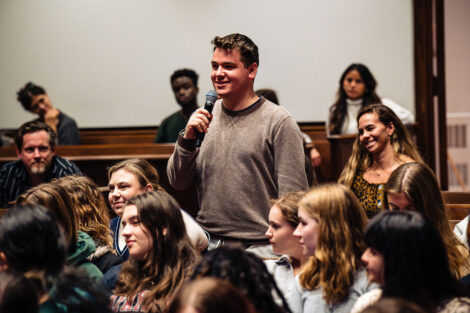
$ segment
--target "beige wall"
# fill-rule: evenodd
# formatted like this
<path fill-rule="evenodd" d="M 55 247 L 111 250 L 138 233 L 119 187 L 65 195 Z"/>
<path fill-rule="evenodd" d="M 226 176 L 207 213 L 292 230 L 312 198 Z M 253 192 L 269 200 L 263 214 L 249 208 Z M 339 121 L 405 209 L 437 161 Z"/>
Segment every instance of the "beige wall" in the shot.
<path fill-rule="evenodd" d="M 55 105 L 76 119 L 80 127 L 157 125 L 167 115 L 177 109 L 169 84 L 169 76 L 176 68 L 187 67 L 194 68 L 200 75 L 200 103 L 204 102 L 204 95 L 211 86 L 209 78 L 211 51 L 210 41 L 214 36 L 237 32 L 249 35 L 260 46 L 260 67 L 254 88 L 272 87 L 278 91 L 281 102 L 298 121 L 320 121 L 326 119 L 328 108 L 334 100 L 340 74 L 351 62 L 363 62 L 369 66 L 379 82 L 378 94 L 414 111 L 414 98 L 412 0 L 294 0 L 240 0 L 236 1 L 194 0 L 88 0 L 73 1 L 53 0 L 0 0 L 0 128 L 12 128 L 33 117 L 22 110 L 15 98 L 15 92 L 30 79 L 45 87 Z"/>

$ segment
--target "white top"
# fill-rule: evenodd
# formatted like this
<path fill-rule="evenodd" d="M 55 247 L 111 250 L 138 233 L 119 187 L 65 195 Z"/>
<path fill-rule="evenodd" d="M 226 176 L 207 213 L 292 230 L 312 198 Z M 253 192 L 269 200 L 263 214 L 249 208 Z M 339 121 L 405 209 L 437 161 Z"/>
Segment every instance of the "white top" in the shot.
<path fill-rule="evenodd" d="M 289 306 L 293 313 L 349 313 L 354 304 L 359 297 L 369 291 L 378 287 L 375 283 L 369 283 L 365 269 L 362 268 L 354 273 L 354 281 L 349 290 L 349 295 L 343 302 L 335 304 L 328 304 L 323 297 L 323 288 L 318 288 L 314 290 L 308 290 L 303 288 L 300 284 L 297 276 L 294 282 L 294 287 L 290 289 L 287 299 Z"/>
<path fill-rule="evenodd" d="M 264 262 L 268 271 L 273 277 L 278 287 L 283 295 L 287 299 L 287 295 L 290 291 L 290 288 L 293 288 L 295 280 L 293 268 L 290 262 L 290 257 L 287 255 L 282 255 L 279 259 L 275 260 L 264 260 Z M 282 305 L 282 301 L 277 295 L 273 295 L 275 300 L 277 304 Z"/>
<path fill-rule="evenodd" d="M 359 313 L 363 311 L 366 308 L 378 302 L 378 301 L 382 295 L 382 290 L 383 289 L 377 288 L 366 293 L 359 297 L 352 308 L 350 313 Z"/>
<path fill-rule="evenodd" d="M 465 218 L 455 225 L 454 230 L 454 234 L 468 247 L 467 229 L 469 221 L 469 216 L 465 217 Z"/>
<path fill-rule="evenodd" d="M 355 100 L 346 99 L 347 105 L 347 116 L 346 116 L 342 127 L 341 134 L 357 134 L 357 115 L 362 105 L 363 98 Z M 408 110 L 402 107 L 390 99 L 382 98 L 381 100 L 382 104 L 388 107 L 393 110 L 395 114 L 399 117 L 403 124 L 413 124 L 415 119 L 413 114 Z"/>

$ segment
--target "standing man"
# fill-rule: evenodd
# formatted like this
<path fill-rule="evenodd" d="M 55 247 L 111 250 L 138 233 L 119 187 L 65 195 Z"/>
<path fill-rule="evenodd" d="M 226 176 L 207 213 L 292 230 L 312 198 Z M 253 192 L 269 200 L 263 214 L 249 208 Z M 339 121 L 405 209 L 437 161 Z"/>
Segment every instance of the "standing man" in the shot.
<path fill-rule="evenodd" d="M 80 145 L 80 134 L 76 122 L 71 118 L 53 106 L 44 88 L 29 82 L 17 92 L 17 99 L 22 105 L 24 109 L 39 116 L 38 120 L 45 123 L 51 127 L 58 136 L 58 145 Z"/>
<path fill-rule="evenodd" d="M 246 35 L 233 34 L 223 37 L 215 37 L 212 41 L 214 48 L 211 77 L 215 89 L 221 99 L 215 103 L 212 115 L 203 108 L 198 109 L 190 118 L 185 129 L 179 135 L 175 150 L 168 163 L 167 172 L 170 183 L 175 189 L 184 189 L 195 180 L 197 187 L 200 209 L 197 220 L 211 235 L 210 248 L 214 248 L 226 242 L 240 242 L 247 248 L 260 256 L 272 255 L 272 250 L 265 236 L 268 225 L 268 216 L 270 208 L 270 200 L 294 190 L 303 190 L 308 188 L 304 165 L 304 158 L 301 134 L 297 124 L 285 109 L 257 96 L 254 91 L 253 86 L 259 63 L 258 48 Z M 195 147 L 196 136 L 198 132 L 205 132 L 206 136 L 200 148 Z"/>
<path fill-rule="evenodd" d="M 32 121 L 24 124 L 18 129 L 15 140 L 17 156 L 19 160 L 7 163 L 0 168 L 0 208 L 6 208 L 9 202 L 18 199 L 16 198 L 30 188 L 44 182 L 48 182 L 54 178 L 58 178 L 72 174 L 80 174 L 80 171 L 74 163 L 55 155 L 55 151 L 57 136 L 55 132 L 45 123 L 38 121 Z"/>
<path fill-rule="evenodd" d="M 185 128 L 191 114 L 198 108 L 197 99 L 197 95 L 199 91 L 198 87 L 198 74 L 194 71 L 190 69 L 182 69 L 174 72 L 170 78 L 171 84 L 177 103 L 181 106 L 181 110 L 180 110 L 165 118 L 158 129 L 155 141 L 157 143 L 163 143 L 176 142 L 180 131 Z"/>

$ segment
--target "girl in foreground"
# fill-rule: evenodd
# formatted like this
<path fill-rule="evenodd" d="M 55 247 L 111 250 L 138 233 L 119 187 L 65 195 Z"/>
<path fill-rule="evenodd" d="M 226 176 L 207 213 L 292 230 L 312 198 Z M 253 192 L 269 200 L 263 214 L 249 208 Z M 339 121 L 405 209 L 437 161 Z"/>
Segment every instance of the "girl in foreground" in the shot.
<path fill-rule="evenodd" d="M 156 169 L 150 163 L 143 159 L 135 159 L 123 160 L 108 169 L 109 191 L 108 199 L 111 207 L 118 216 L 110 221 L 110 225 L 114 238 L 113 244 L 117 253 L 123 260 L 127 260 L 129 255 L 122 232 L 123 227 L 122 220 L 123 209 L 126 205 L 126 201 L 132 197 L 150 191 L 159 191 L 163 190 L 159 183 L 159 175 Z M 206 234 L 196 221 L 187 213 L 181 210 L 188 235 L 191 242 L 198 251 L 204 250 L 208 244 L 208 240 Z"/>
<path fill-rule="evenodd" d="M 362 257 L 367 269 L 370 281 L 378 283 L 381 287 L 381 291 L 377 291 L 366 294 L 358 300 L 352 312 L 359 312 L 365 307 L 376 302 L 382 297 L 392 297 L 403 298 L 419 305 L 428 312 L 446 313 L 451 312 L 470 312 L 470 300 L 467 293 L 452 274 L 450 270 L 445 247 L 437 230 L 419 213 L 410 211 L 386 211 L 381 213 L 372 220 L 366 229 L 365 238 L 368 247 Z"/>
<path fill-rule="evenodd" d="M 8 211 L 0 220 L 0 272 L 4 271 L 14 273 L 32 281 L 36 288 L 39 301 L 39 313 L 52 313 L 67 312 L 88 313 L 99 312 L 103 313 L 110 312 L 108 297 L 99 288 L 97 284 L 82 271 L 77 271 L 74 267 L 65 265 L 67 253 L 66 249 L 67 245 L 64 235 L 51 211 L 38 204 L 30 204 L 23 206 L 18 206 Z M 14 312 L 22 312 L 19 305 Z M 29 301 L 35 301 L 32 297 Z"/>
<path fill-rule="evenodd" d="M 136 311 L 151 312 L 164 312 L 170 299 L 180 288 L 185 280 L 192 271 L 193 266 L 198 259 L 197 253 L 192 246 L 187 235 L 180 208 L 176 201 L 168 193 L 161 191 L 154 191 L 141 194 L 128 200 L 127 204 L 123 209 L 123 214 L 122 218 L 124 227 L 122 233 L 125 239 L 130 258 L 124 264 L 117 282 L 111 301 L 114 312 L 132 312 Z"/>
<path fill-rule="evenodd" d="M 363 230 L 367 222 L 366 217 L 358 201 L 354 195 L 347 187 L 337 184 L 325 184 L 317 187 L 308 192 L 299 203 L 299 216 L 300 222 L 293 235 L 298 237 L 303 248 L 303 254 L 309 257 L 307 263 L 303 266 L 293 289 L 288 298 L 289 305 L 294 313 L 309 312 L 323 312 L 348 313 L 359 296 L 374 288 L 368 282 L 365 269 L 361 265 L 360 258 L 365 248 L 363 237 Z"/>

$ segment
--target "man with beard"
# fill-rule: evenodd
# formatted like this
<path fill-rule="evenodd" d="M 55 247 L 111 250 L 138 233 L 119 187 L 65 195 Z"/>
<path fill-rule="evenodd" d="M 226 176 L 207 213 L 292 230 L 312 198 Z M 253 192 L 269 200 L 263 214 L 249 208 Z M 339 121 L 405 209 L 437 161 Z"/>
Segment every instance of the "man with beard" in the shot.
<path fill-rule="evenodd" d="M 182 69 L 174 72 L 170 79 L 176 102 L 183 108 L 164 119 L 158 129 L 157 136 L 155 140 L 156 143 L 161 143 L 176 142 L 179 132 L 185 128 L 191 114 L 198 108 L 197 99 L 197 95 L 199 90 L 197 86 L 198 78 L 198 74 L 194 71 L 190 69 Z"/>
<path fill-rule="evenodd" d="M 54 178 L 58 178 L 72 174 L 80 174 L 79 168 L 73 163 L 55 155 L 55 149 L 57 140 L 57 136 L 51 127 L 44 123 L 36 120 L 24 124 L 18 129 L 15 140 L 17 156 L 19 160 L 8 163 L 0 168 L 0 208 L 7 208 L 8 202 L 18 199 L 16 198 L 30 188 L 44 182 L 48 182 Z"/>

